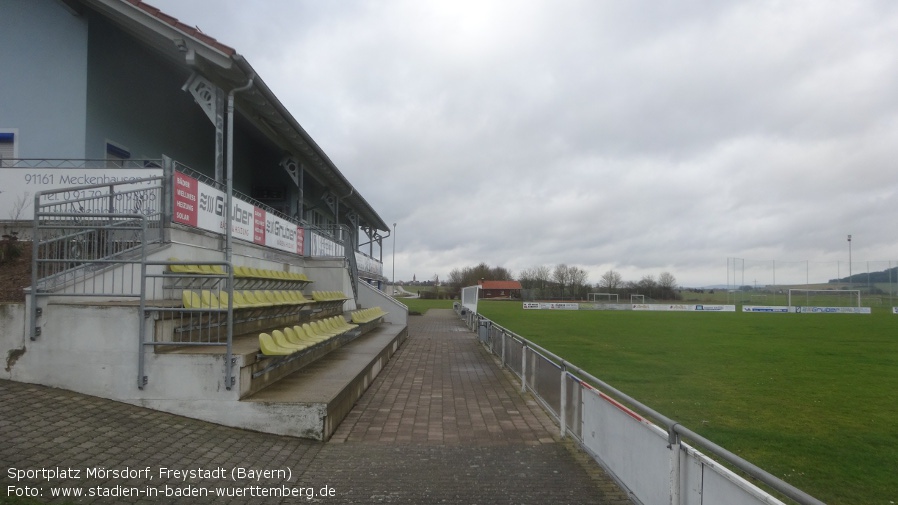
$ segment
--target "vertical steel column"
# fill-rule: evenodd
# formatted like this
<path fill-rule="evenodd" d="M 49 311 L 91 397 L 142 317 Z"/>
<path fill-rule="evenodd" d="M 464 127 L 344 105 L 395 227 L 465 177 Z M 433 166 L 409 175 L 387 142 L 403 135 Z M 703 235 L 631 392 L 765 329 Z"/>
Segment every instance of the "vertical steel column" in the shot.
<path fill-rule="evenodd" d="M 676 431 L 677 422 L 668 427 L 668 437 L 670 453 L 670 469 L 669 478 L 670 500 L 670 505 L 680 505 L 680 454 L 681 450 L 679 434 Z"/>
<path fill-rule="evenodd" d="M 39 222 L 41 192 L 37 192 L 34 198 L 33 215 L 32 248 L 32 279 L 30 292 L 31 296 L 31 301 L 29 317 L 29 328 L 30 340 L 34 342 L 41 332 L 37 325 L 38 299 L 38 284 L 39 272 L 38 255 L 40 244 Z"/>
<path fill-rule="evenodd" d="M 560 399 L 559 414 L 560 435 L 563 439 L 566 435 L 566 427 L 567 387 L 566 381 L 567 375 L 565 364 L 563 359 L 560 365 L 561 369 Z"/>
<path fill-rule="evenodd" d="M 506 334 L 503 330 L 501 333 L 502 339 L 501 362 L 503 367 L 506 367 L 507 363 L 506 358 Z"/>
<path fill-rule="evenodd" d="M 522 363 L 521 380 L 522 384 L 521 391 L 522 393 L 526 393 L 527 389 L 527 380 L 526 376 L 527 368 L 527 361 L 526 357 L 527 355 L 526 348 L 527 350 L 526 344 L 522 343 L 522 358 L 521 356 Z"/>
<path fill-rule="evenodd" d="M 233 350 L 233 302 L 234 298 L 233 293 L 233 264 L 229 261 L 227 265 L 227 284 L 226 288 L 228 295 L 227 313 L 226 317 L 227 323 L 227 339 L 225 381 L 226 389 L 230 391 L 234 383 L 232 370 Z"/>
<path fill-rule="evenodd" d="M 143 389 L 145 384 L 145 360 L 144 351 L 146 339 L 146 327 L 147 323 L 146 318 L 146 264 L 147 260 L 146 243 L 146 217 L 141 217 L 141 261 L 140 284 L 139 319 L 138 320 L 139 327 L 138 350 L 138 372 L 137 383 L 138 389 Z"/>

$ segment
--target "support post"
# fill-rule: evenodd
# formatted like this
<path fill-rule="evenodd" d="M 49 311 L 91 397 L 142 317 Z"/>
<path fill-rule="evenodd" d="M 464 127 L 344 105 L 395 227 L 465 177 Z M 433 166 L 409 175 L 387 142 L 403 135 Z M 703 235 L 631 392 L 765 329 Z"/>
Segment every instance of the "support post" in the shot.
<path fill-rule="evenodd" d="M 559 415 L 560 435 L 563 439 L 566 435 L 566 419 L 567 397 L 567 380 L 566 382 L 567 374 L 566 369 L 563 359 L 561 365 L 561 371 L 560 398 Z"/>
<path fill-rule="evenodd" d="M 669 475 L 670 501 L 670 505 L 680 505 L 680 438 L 676 430 L 677 422 L 668 427 L 668 437 L 670 453 L 670 471 Z"/>

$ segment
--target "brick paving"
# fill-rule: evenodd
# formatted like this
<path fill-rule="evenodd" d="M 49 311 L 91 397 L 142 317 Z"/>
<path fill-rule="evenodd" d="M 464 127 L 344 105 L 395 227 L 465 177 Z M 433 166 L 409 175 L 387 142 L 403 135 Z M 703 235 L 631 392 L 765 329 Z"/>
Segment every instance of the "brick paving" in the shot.
<path fill-rule="evenodd" d="M 591 460 L 557 435 L 555 424 L 533 399 L 520 393 L 517 385 L 450 311 L 430 311 L 424 316 L 410 317 L 409 337 L 327 443 L 235 429 L 52 388 L 0 380 L 0 503 L 11 486 L 37 488 L 42 494 L 40 501 L 58 503 L 309 503 L 586 504 L 630 504 L 626 496 Z M 52 488 L 79 488 L 83 494 L 139 492 L 139 496 L 86 497 L 52 500 Z M 148 475 L 105 475 L 92 469 L 121 470 L 128 467 L 133 473 L 149 467 Z M 272 471 L 258 476 L 235 474 L 240 468 Z M 162 468 L 194 470 L 185 477 L 163 472 Z M 12 468 L 32 473 L 19 481 L 10 476 Z M 205 497 L 164 496 L 187 492 L 210 494 Z M 215 497 L 214 491 L 242 493 L 246 496 Z M 77 479 L 58 470 L 80 470 Z M 225 468 L 226 478 L 218 478 L 214 471 Z M 283 492 L 294 492 L 295 498 L 281 498 Z M 34 471 L 58 469 L 56 475 Z M 317 496 L 307 500 L 311 488 Z"/>

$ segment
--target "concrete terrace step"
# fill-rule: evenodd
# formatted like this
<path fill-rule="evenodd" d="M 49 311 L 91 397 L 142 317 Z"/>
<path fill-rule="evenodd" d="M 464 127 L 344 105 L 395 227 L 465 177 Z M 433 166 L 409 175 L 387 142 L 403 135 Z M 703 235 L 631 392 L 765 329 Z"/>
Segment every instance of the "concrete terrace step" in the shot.
<path fill-rule="evenodd" d="M 302 405 L 321 414 L 321 434 L 313 437 L 327 440 L 408 335 L 407 326 L 384 323 L 371 331 L 332 351 L 323 357 L 286 376 L 241 400 L 243 402 L 273 406 Z"/>

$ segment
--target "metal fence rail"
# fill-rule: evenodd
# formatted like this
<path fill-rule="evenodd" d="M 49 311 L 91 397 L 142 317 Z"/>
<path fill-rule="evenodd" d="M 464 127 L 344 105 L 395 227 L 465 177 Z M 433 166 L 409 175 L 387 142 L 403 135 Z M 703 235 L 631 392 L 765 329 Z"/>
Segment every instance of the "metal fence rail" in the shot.
<path fill-rule="evenodd" d="M 190 262 L 186 261 L 144 261 L 144 292 L 148 295 L 141 298 L 139 309 L 142 323 L 139 330 L 137 385 L 141 390 L 149 382 L 145 370 L 145 353 L 147 348 L 162 347 L 225 346 L 224 386 L 229 391 L 236 382 L 234 374 L 233 339 L 235 322 L 233 289 L 234 283 L 233 267 L 228 262 L 216 261 Z M 190 273 L 174 273 L 170 268 L 175 265 L 183 267 L 188 266 L 218 267 L 217 271 L 200 274 Z M 196 303 L 184 302 L 185 298 L 196 299 Z M 148 299 L 153 300 L 153 305 L 148 305 Z M 152 333 L 146 334 L 151 327 Z"/>
<path fill-rule="evenodd" d="M 37 321 L 42 312 L 38 298 L 48 296 L 85 296 L 142 297 L 143 270 L 141 266 L 146 259 L 148 244 L 163 242 L 163 177 L 149 177 L 124 181 L 57 189 L 38 192 L 34 198 L 32 265 L 32 299 L 29 318 L 30 336 L 32 341 L 41 335 L 41 329 Z"/>
<path fill-rule="evenodd" d="M 778 493 L 802 505 L 823 505 L 820 501 L 636 400 L 561 358 L 457 303 L 455 310 L 484 345 L 521 380 L 522 390 L 531 392 L 558 422 L 561 435 L 574 437 L 639 503 L 650 504 L 784 504 L 773 492 Z M 744 478 L 683 441 L 681 436 L 745 474 Z M 755 479 L 771 491 L 760 488 L 747 479 Z"/>

